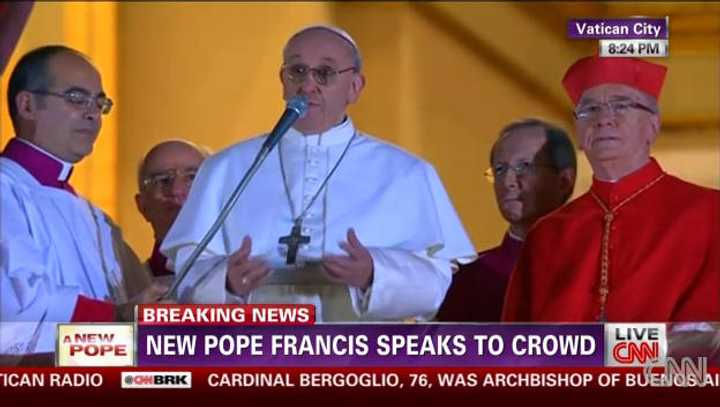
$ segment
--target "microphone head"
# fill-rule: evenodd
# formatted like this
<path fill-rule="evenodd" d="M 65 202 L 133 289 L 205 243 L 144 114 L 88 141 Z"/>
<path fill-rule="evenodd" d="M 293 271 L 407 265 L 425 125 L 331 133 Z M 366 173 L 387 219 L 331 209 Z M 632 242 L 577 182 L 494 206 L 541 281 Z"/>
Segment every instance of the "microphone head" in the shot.
<path fill-rule="evenodd" d="M 296 112 L 301 119 L 307 113 L 308 107 L 308 97 L 305 95 L 296 95 L 291 98 L 287 103 L 286 107 Z"/>

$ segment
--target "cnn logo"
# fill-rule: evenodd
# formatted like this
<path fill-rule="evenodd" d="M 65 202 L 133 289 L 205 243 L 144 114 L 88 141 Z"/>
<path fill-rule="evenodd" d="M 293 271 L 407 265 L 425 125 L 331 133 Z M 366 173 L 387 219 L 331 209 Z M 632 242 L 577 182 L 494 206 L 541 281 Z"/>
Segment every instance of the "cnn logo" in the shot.
<path fill-rule="evenodd" d="M 121 387 L 126 389 L 171 388 L 177 388 L 188 389 L 192 387 L 192 377 L 191 372 L 121 372 Z"/>
<path fill-rule="evenodd" d="M 665 324 L 658 324 L 639 323 L 635 324 L 605 324 L 606 352 L 605 361 L 606 366 L 646 366 L 650 364 L 659 366 L 664 363 L 667 351 L 666 328 Z"/>

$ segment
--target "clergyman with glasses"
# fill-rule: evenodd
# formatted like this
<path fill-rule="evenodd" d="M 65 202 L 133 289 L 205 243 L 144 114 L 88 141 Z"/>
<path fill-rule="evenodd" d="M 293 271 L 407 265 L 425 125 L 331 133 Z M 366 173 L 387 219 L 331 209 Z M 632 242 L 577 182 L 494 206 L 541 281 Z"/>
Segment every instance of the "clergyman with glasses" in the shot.
<path fill-rule="evenodd" d="M 387 320 L 434 316 L 450 283 L 455 261 L 466 262 L 475 257 L 474 249 L 435 170 L 428 163 L 357 129 L 345 109 L 358 100 L 365 84 L 361 55 L 355 41 L 344 31 L 330 26 L 312 26 L 293 34 L 284 47 L 279 75 L 285 101 L 300 94 L 309 97 L 309 111 L 285 134 L 253 179 L 218 233 L 179 286 L 179 301 L 209 303 L 293 303 L 314 304 L 319 321 Z M 189 196 L 160 249 L 179 270 L 218 215 L 220 209 L 265 140 L 263 135 L 234 145 L 208 158 L 198 173 Z"/>
<path fill-rule="evenodd" d="M 701 321 L 720 321 L 720 191 L 691 184 L 667 173 L 651 155 L 650 150 L 660 130 L 660 115 L 658 100 L 666 73 L 666 67 L 635 58 L 606 58 L 591 56 L 579 60 L 569 68 L 562 82 L 573 103 L 577 143 L 584 152 L 594 173 L 590 190 L 565 206 L 538 221 L 529 233 L 518 264 L 510 280 L 503 317 L 506 321 L 612 321 L 616 322 Z"/>
<path fill-rule="evenodd" d="M 490 167 L 485 175 L 492 184 L 498 208 L 503 218 L 509 223 L 509 227 L 500 245 L 479 253 L 476 261 L 460 267 L 459 271 L 454 275 L 452 284 L 437 316 L 440 321 L 488 322 L 500 320 L 504 297 L 510 275 L 520 255 L 524 240 L 530 228 L 538 219 L 563 205 L 571 196 L 575 185 L 576 167 L 576 157 L 574 148 L 565 131 L 554 125 L 538 119 L 524 119 L 509 124 L 502 129 L 490 152 Z"/>
<path fill-rule="evenodd" d="M 55 347 L 56 325 L 61 322 L 109 322 L 131 318 L 133 304 L 157 301 L 168 287 L 152 284 L 131 249 L 124 243 L 117 227 L 99 208 L 77 194 L 70 182 L 74 165 L 91 153 L 101 128 L 103 116 L 111 111 L 113 104 L 103 90 L 100 74 L 85 55 L 66 46 L 45 46 L 29 52 L 20 59 L 9 78 L 7 101 L 15 135 L 4 148 L 0 160 L 0 354 L 51 353 Z"/>
<path fill-rule="evenodd" d="M 150 149 L 141 162 L 138 169 L 138 192 L 135 196 L 135 201 L 139 211 L 152 228 L 155 241 L 151 255 L 145 263 L 153 277 L 158 278 L 172 277 L 173 273 L 166 265 L 167 260 L 159 250 L 160 245 L 178 214 L 188 195 L 195 176 L 201 164 L 208 155 L 208 151 L 186 140 L 174 139 L 161 142 Z"/>

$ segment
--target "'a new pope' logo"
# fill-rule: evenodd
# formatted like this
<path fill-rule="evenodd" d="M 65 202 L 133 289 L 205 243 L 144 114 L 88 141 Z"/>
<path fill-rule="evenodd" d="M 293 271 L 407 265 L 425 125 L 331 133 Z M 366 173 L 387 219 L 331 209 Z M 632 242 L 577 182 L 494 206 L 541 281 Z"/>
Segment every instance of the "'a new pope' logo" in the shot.
<path fill-rule="evenodd" d="M 637 323 L 626 323 L 622 324 L 608 323 L 605 327 L 605 337 L 606 341 L 605 358 L 605 366 L 664 366 L 667 351 L 666 328 L 665 324 Z"/>
<path fill-rule="evenodd" d="M 134 366 L 134 328 L 132 324 L 112 323 L 114 324 L 58 324 L 58 329 L 56 353 L 56 366 Z"/>

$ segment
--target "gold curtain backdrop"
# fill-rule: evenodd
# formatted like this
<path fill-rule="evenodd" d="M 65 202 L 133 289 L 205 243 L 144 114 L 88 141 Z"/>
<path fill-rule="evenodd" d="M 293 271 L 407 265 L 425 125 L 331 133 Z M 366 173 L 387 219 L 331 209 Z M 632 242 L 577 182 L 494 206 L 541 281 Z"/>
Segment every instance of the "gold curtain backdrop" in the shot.
<path fill-rule="evenodd" d="M 547 118 L 572 131 L 571 106 L 559 83 L 564 71 L 578 57 L 595 52 L 597 42 L 566 39 L 566 19 L 576 17 L 670 16 L 670 57 L 656 60 L 670 67 L 660 104 L 664 128 L 653 152 L 667 170 L 690 181 L 715 188 L 720 187 L 720 29 L 720 5 L 699 3 L 531 2 L 484 3 L 272 2 L 228 3 L 52 2 L 36 4 L 2 80 L 1 139 L 3 146 L 13 134 L 5 101 L 8 77 L 19 56 L 34 47 L 54 43 L 66 44 L 88 54 L 100 69 L 106 91 L 116 102 L 116 108 L 106 117 L 94 153 L 80 164 L 71 179 L 79 192 L 107 211 L 121 226 L 127 238 L 142 258 L 148 255 L 152 246 L 152 231 L 135 209 L 136 171 L 139 160 L 155 144 L 167 138 L 185 138 L 215 150 L 268 130 L 284 108 L 278 76 L 282 46 L 290 34 L 307 24 L 326 23 L 342 26 L 355 37 L 363 53 L 368 84 L 358 104 L 349 110 L 355 122 L 362 129 L 424 157 L 436 166 L 466 227 L 479 251 L 498 243 L 507 226 L 498 213 L 491 188 L 482 177 L 497 130 L 512 120 L 529 116 Z M 592 177 L 588 164 L 581 154 L 576 195 L 588 188 Z"/>

